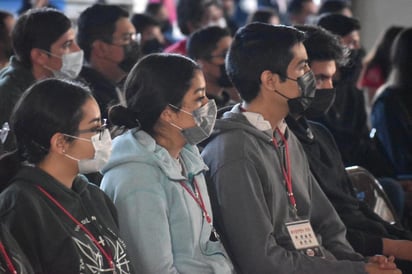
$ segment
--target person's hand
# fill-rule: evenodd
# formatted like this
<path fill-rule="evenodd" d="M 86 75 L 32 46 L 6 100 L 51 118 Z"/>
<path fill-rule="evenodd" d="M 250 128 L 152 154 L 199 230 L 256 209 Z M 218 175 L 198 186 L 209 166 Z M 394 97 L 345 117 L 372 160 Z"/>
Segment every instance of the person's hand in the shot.
<path fill-rule="evenodd" d="M 399 182 L 402 186 L 405 192 L 412 192 L 412 180 L 399 180 Z"/>
<path fill-rule="evenodd" d="M 382 269 L 379 264 L 375 263 L 368 263 L 365 265 L 365 269 L 368 274 L 402 274 L 402 271 L 396 268 L 396 265 L 394 269 Z"/>
<path fill-rule="evenodd" d="M 375 264 L 379 266 L 379 268 L 384 269 L 395 269 L 397 268 L 395 262 L 394 264 L 395 257 L 393 256 L 385 257 L 387 256 L 380 255 L 376 255 L 374 256 L 369 258 L 369 263 Z"/>

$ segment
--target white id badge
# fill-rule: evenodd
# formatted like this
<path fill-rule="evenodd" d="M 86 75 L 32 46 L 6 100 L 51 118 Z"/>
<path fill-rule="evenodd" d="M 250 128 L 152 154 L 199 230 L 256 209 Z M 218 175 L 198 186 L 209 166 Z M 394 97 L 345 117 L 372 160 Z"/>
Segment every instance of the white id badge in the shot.
<path fill-rule="evenodd" d="M 312 256 L 325 257 L 319 245 L 318 241 L 310 223 L 309 220 L 300 220 L 298 221 L 290 222 L 285 224 L 291 239 L 294 245 L 295 249 L 299 251 L 308 256 Z"/>

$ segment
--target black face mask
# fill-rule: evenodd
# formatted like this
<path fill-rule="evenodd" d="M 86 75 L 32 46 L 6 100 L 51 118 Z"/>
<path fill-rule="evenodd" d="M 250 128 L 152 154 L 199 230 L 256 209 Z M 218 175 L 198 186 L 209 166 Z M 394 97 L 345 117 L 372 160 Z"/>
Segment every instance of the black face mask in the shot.
<path fill-rule="evenodd" d="M 226 72 L 225 68 L 225 64 L 223 64 L 219 66 L 220 68 L 220 76 L 217 81 L 219 85 L 219 86 L 224 87 L 233 87 L 233 85 Z"/>
<path fill-rule="evenodd" d="M 308 72 L 301 76 L 296 79 L 294 79 L 287 77 L 289 80 L 296 81 L 299 87 L 301 94 L 301 96 L 294 98 L 289 98 L 284 95 L 275 89 L 275 91 L 282 96 L 287 99 L 288 99 L 289 115 L 295 119 L 299 118 L 309 107 L 313 100 L 315 96 L 316 86 L 316 80 L 314 75 L 312 71 L 308 71 Z"/>
<path fill-rule="evenodd" d="M 124 54 L 124 58 L 118 65 L 123 71 L 128 73 L 136 63 L 138 60 L 140 56 L 140 51 L 138 42 L 132 41 L 128 44 L 123 46 Z"/>
<path fill-rule="evenodd" d="M 151 53 L 155 53 L 162 52 L 164 48 L 162 44 L 155 38 L 148 40 L 143 44 L 142 43 L 142 48 L 141 50 L 144 55 L 150 54 Z"/>
<path fill-rule="evenodd" d="M 315 96 L 311 104 L 308 109 L 305 110 L 304 114 L 308 119 L 312 119 L 320 117 L 326 114 L 330 108 L 333 104 L 336 96 L 336 92 L 335 88 L 332 88 L 328 89 L 316 89 Z"/>

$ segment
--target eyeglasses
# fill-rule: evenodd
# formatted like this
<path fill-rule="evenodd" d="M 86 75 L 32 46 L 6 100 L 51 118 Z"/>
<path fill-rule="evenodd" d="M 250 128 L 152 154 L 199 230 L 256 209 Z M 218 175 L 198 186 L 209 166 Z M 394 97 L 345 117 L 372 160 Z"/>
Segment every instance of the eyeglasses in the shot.
<path fill-rule="evenodd" d="M 101 140 L 104 133 L 107 128 L 107 119 L 103 119 L 102 124 L 101 126 L 89 129 L 79 130 L 76 131 L 76 134 L 91 133 L 99 134 L 99 140 Z"/>
<path fill-rule="evenodd" d="M 140 43 L 141 38 L 141 34 L 139 33 L 125 33 L 120 36 L 120 37 L 109 39 L 112 41 L 108 43 L 115 43 L 115 41 L 120 41 L 121 43 L 125 43 L 127 44 L 133 41 L 134 42 Z"/>

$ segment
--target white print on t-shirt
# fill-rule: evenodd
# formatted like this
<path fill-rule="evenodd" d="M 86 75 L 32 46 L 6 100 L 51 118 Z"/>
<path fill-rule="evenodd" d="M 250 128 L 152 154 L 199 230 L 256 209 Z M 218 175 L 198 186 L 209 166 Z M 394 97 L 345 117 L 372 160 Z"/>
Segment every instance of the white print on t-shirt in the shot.
<path fill-rule="evenodd" d="M 113 273 L 113 269 L 108 268 L 108 263 L 104 261 L 107 260 L 106 259 L 92 242 L 91 240 L 83 243 L 80 239 L 72 237 L 81 254 L 82 259 L 80 265 L 80 273 Z M 113 241 L 114 240 L 104 237 L 104 241 L 100 236 L 98 240 L 103 247 L 106 243 L 110 246 L 110 250 L 112 250 L 113 262 L 116 268 L 116 273 L 121 274 L 125 274 L 130 273 L 130 262 L 126 256 L 126 251 L 123 244 L 117 240 Z"/>

